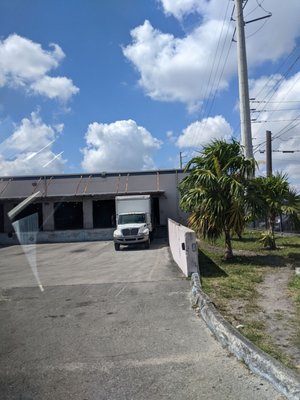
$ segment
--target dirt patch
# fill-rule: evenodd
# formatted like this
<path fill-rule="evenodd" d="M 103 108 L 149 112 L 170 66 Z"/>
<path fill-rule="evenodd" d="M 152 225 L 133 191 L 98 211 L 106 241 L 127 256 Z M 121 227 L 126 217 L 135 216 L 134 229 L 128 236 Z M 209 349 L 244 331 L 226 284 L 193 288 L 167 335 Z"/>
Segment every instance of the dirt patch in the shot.
<path fill-rule="evenodd" d="M 299 345 L 296 341 L 298 327 L 297 326 L 297 311 L 295 306 L 288 295 L 288 283 L 295 271 L 288 267 L 274 269 L 271 273 L 266 274 L 263 282 L 257 286 L 259 297 L 257 301 L 258 305 L 261 310 L 260 315 L 265 324 L 267 333 L 270 337 L 270 341 L 276 345 L 285 355 L 289 357 L 300 372 L 300 349 Z"/>
<path fill-rule="evenodd" d="M 251 304 L 241 299 L 231 299 L 223 311 L 223 315 L 229 322 L 243 333 L 244 321 L 253 321 L 249 324 L 259 324 L 263 327 L 267 342 L 284 354 L 294 367 L 300 372 L 300 354 L 299 331 L 297 311 L 295 304 L 294 304 L 288 291 L 288 284 L 291 278 L 296 273 L 289 267 L 276 268 L 265 274 L 263 282 L 256 286 L 257 298 L 255 302 Z"/>

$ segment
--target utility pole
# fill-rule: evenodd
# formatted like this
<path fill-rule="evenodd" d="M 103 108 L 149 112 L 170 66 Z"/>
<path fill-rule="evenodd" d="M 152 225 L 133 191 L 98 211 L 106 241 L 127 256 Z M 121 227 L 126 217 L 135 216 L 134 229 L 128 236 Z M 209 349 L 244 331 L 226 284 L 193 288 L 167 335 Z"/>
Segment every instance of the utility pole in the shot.
<path fill-rule="evenodd" d="M 180 159 L 180 169 L 182 169 L 182 165 L 183 167 L 182 162 L 182 152 L 179 153 Z"/>
<path fill-rule="evenodd" d="M 273 176 L 272 175 L 272 146 L 271 131 L 266 130 L 266 169 L 267 177 Z"/>
<path fill-rule="evenodd" d="M 186 158 L 187 157 L 186 153 L 184 156 L 184 152 L 180 152 L 179 154 L 180 164 L 180 169 L 183 169 L 183 158 Z"/>
<path fill-rule="evenodd" d="M 245 36 L 244 28 L 245 24 L 243 16 L 243 9 L 242 4 L 243 0 L 235 0 L 236 16 L 237 44 L 238 68 L 239 86 L 240 108 L 241 131 L 241 135 L 242 143 L 245 147 L 245 154 L 246 158 L 253 158 L 253 152 L 250 115 L 249 96 L 248 78 Z"/>

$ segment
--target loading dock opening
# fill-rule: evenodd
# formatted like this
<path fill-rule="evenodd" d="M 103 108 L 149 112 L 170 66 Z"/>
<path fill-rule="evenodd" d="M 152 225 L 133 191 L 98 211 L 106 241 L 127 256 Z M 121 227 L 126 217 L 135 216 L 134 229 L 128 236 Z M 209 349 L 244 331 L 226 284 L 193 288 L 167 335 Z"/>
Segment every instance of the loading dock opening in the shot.
<path fill-rule="evenodd" d="M 64 230 L 83 229 L 83 209 L 82 202 L 54 202 L 54 225 L 56 230 Z"/>
<path fill-rule="evenodd" d="M 109 200 L 103 200 L 93 201 L 93 227 L 96 228 L 108 228 L 115 227 L 116 223 L 115 218 L 116 214 L 115 207 L 115 201 L 116 200 L 113 199 Z"/>
<path fill-rule="evenodd" d="M 3 204 L 0 204 L 0 232 L 3 233 L 4 231 L 4 209 Z"/>
<path fill-rule="evenodd" d="M 16 220 L 20 220 L 33 214 L 37 213 L 38 215 L 38 220 L 39 230 L 42 231 L 43 229 L 43 216 L 42 203 L 32 203 L 28 205 L 22 211 L 17 214 L 16 218 L 14 218 L 14 222 Z M 13 205 L 16 206 L 17 206 L 17 204 Z M 0 219 L 1 221 L 1 217 Z"/>

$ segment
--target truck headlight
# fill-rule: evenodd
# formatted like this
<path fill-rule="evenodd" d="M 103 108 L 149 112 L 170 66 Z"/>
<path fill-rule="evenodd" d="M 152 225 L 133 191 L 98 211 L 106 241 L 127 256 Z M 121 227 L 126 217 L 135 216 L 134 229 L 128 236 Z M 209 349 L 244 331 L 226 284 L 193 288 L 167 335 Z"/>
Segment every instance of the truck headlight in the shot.
<path fill-rule="evenodd" d="M 122 237 L 122 232 L 119 230 L 115 230 L 113 234 L 113 235 L 115 238 L 119 238 Z"/>
<path fill-rule="evenodd" d="M 150 229 L 143 227 L 139 229 L 139 233 L 145 235 L 149 235 L 149 230 Z"/>

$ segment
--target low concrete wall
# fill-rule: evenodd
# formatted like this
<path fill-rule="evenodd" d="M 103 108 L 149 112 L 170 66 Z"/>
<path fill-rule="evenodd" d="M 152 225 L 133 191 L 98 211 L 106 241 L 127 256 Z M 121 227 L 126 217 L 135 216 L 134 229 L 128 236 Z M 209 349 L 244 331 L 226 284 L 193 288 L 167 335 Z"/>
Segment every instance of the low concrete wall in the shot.
<path fill-rule="evenodd" d="M 115 228 L 108 228 L 106 229 L 93 229 L 77 230 L 55 231 L 42 231 L 38 232 L 36 243 L 58 243 L 63 242 L 92 241 L 96 241 L 113 240 L 113 232 Z M 0 244 L 5 245 L 15 245 L 19 243 L 16 233 L 8 234 L 0 233 Z"/>
<path fill-rule="evenodd" d="M 168 223 L 169 243 L 172 255 L 174 260 L 186 276 L 190 276 L 193 272 L 199 272 L 198 257 L 198 248 L 196 240 L 196 236 L 195 232 L 188 228 L 168 218 Z"/>

